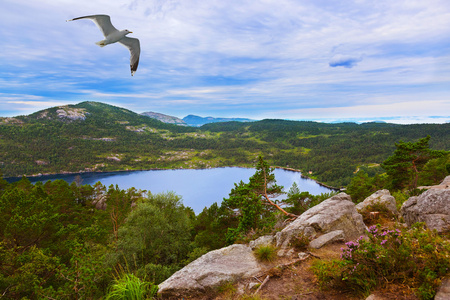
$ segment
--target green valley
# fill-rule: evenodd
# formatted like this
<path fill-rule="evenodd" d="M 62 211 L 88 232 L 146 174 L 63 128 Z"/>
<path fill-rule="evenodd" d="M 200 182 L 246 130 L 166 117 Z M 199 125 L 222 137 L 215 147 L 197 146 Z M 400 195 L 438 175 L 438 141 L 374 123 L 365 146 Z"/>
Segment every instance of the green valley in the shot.
<path fill-rule="evenodd" d="M 400 125 L 384 123 L 340 123 L 332 124 L 304 121 L 266 120 L 251 122 L 236 122 L 212 123 L 197 127 L 178 126 L 164 123 L 125 109 L 98 102 L 82 102 L 78 104 L 51 108 L 28 115 L 11 118 L 0 118 L 0 167 L 5 177 L 54 173 L 77 172 L 104 172 L 109 171 L 176 168 L 204 168 L 228 166 L 253 166 L 258 156 L 262 156 L 270 165 L 298 169 L 316 180 L 335 187 L 346 186 L 359 168 L 381 170 L 379 166 L 395 149 L 395 143 L 400 140 L 411 141 L 430 135 L 430 148 L 438 150 L 450 150 L 450 124 L 426 124 Z"/>

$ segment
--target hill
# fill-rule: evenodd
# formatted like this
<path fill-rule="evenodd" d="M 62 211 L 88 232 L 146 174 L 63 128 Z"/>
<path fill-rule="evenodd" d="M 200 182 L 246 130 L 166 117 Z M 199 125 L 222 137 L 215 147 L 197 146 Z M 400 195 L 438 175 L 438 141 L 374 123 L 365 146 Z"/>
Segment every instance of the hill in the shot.
<path fill-rule="evenodd" d="M 262 155 L 271 165 L 299 169 L 313 178 L 335 187 L 347 185 L 357 168 L 364 168 L 369 172 L 380 172 L 379 164 L 392 154 L 398 141 L 411 141 L 431 135 L 430 145 L 432 149 L 448 150 L 450 146 L 450 124 L 430 124 L 400 125 L 385 123 L 340 123 L 332 124 L 300 121 L 266 120 L 251 122 L 223 122 L 206 124 L 200 127 L 179 126 L 162 122 L 125 109 L 97 102 L 82 102 L 78 104 L 49 108 L 29 115 L 10 118 L 0 118 L 0 168 L 5 177 L 50 173 L 132 170 L 163 168 L 203 168 L 229 166 L 252 166 L 257 156 Z"/>
<path fill-rule="evenodd" d="M 184 121 L 183 120 L 176 117 L 163 114 L 159 113 L 151 112 L 143 112 L 145 113 L 141 113 L 141 115 L 156 119 L 162 122 L 172 124 L 183 126 L 187 126 L 188 124 Z"/>
<path fill-rule="evenodd" d="M 190 126 L 200 126 L 211 123 L 226 122 L 234 121 L 241 122 L 251 122 L 255 120 L 253 120 L 245 118 L 222 118 L 206 117 L 202 117 L 194 115 L 189 115 L 185 117 L 182 120 Z"/>
<path fill-rule="evenodd" d="M 181 119 L 176 117 L 154 112 L 145 112 L 140 114 L 141 115 L 156 119 L 162 122 L 172 124 L 184 126 L 189 126 L 198 127 L 209 123 L 228 122 L 234 121 L 241 122 L 251 122 L 255 120 L 243 118 L 222 118 L 206 117 L 202 117 L 194 115 L 189 115 Z"/>

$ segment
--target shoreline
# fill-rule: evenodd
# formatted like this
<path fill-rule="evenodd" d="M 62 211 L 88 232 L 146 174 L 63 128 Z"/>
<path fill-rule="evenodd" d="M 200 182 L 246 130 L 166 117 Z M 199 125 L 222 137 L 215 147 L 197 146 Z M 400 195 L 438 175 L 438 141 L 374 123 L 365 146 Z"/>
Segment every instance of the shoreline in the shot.
<path fill-rule="evenodd" d="M 337 191 L 341 191 L 341 189 L 339 188 L 334 187 L 330 186 L 318 181 L 319 180 L 313 179 L 311 178 L 306 175 L 303 174 L 301 170 L 288 167 L 284 167 L 274 166 L 271 168 L 280 169 L 296 172 L 300 173 L 300 176 L 305 179 L 312 180 L 318 184 L 318 185 Z"/>
<path fill-rule="evenodd" d="M 51 173 L 41 173 L 29 175 L 16 176 L 10 177 L 3 177 L 3 179 L 7 181 L 12 180 L 18 181 L 23 177 L 32 178 L 36 178 L 46 176 L 53 176 L 72 175 L 92 173 L 111 173 L 130 172 L 147 171 L 170 170 L 199 170 L 221 168 L 225 168 L 229 167 L 236 168 L 245 168 L 254 169 L 254 167 L 230 166 L 222 166 L 224 167 L 196 168 L 166 168 L 168 169 L 162 168 L 138 169 L 132 170 L 126 170 L 104 171 L 83 171 L 73 172 Z M 327 185 L 323 183 L 309 177 L 303 174 L 301 170 L 288 167 L 270 166 L 271 168 L 278 169 L 300 173 L 300 176 L 305 179 L 312 180 L 319 185 L 335 191 L 340 191 L 341 189 Z"/>

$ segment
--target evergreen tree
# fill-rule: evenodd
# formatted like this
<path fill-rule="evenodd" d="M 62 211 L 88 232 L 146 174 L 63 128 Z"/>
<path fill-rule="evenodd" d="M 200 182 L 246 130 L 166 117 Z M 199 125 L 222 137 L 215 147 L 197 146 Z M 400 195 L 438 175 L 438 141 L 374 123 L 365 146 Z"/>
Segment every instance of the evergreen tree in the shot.
<path fill-rule="evenodd" d="M 392 188 L 399 189 L 408 188 L 412 190 L 416 188 L 419 176 L 420 173 L 427 162 L 431 159 L 442 156 L 447 152 L 440 150 L 430 150 L 429 145 L 430 135 L 421 139 L 416 142 L 405 142 L 401 141 L 395 144 L 397 148 L 392 156 L 391 156 L 382 163 L 382 166 L 390 177 L 392 181 Z"/>
<path fill-rule="evenodd" d="M 281 195 L 283 187 L 276 184 L 275 176 L 271 167 L 259 155 L 255 174 L 251 176 L 248 184 L 241 181 L 230 191 L 229 198 L 224 199 L 222 205 L 231 210 L 237 215 L 238 221 L 237 228 L 229 228 L 227 235 L 227 242 L 232 243 L 240 236 L 242 236 L 252 230 L 262 229 L 269 226 L 275 221 L 273 213 L 276 207 L 270 203 L 270 199 Z"/>

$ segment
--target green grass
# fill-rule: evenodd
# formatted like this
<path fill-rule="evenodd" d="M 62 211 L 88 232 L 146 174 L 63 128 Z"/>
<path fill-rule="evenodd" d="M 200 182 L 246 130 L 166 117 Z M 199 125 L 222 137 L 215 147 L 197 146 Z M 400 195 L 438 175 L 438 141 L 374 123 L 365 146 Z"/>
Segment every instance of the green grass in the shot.
<path fill-rule="evenodd" d="M 275 246 L 271 245 L 264 245 L 257 247 L 254 251 L 254 253 L 257 259 L 261 261 L 267 262 L 271 262 L 275 260 L 277 257 L 277 249 Z"/>
<path fill-rule="evenodd" d="M 109 292 L 104 299 L 109 300 L 117 300 L 121 299 L 128 300 L 136 300 L 147 299 L 149 295 L 151 297 L 156 295 L 158 288 L 150 283 L 144 282 L 134 275 L 132 274 L 125 274 L 120 278 L 116 279 L 114 283 L 111 287 Z"/>

